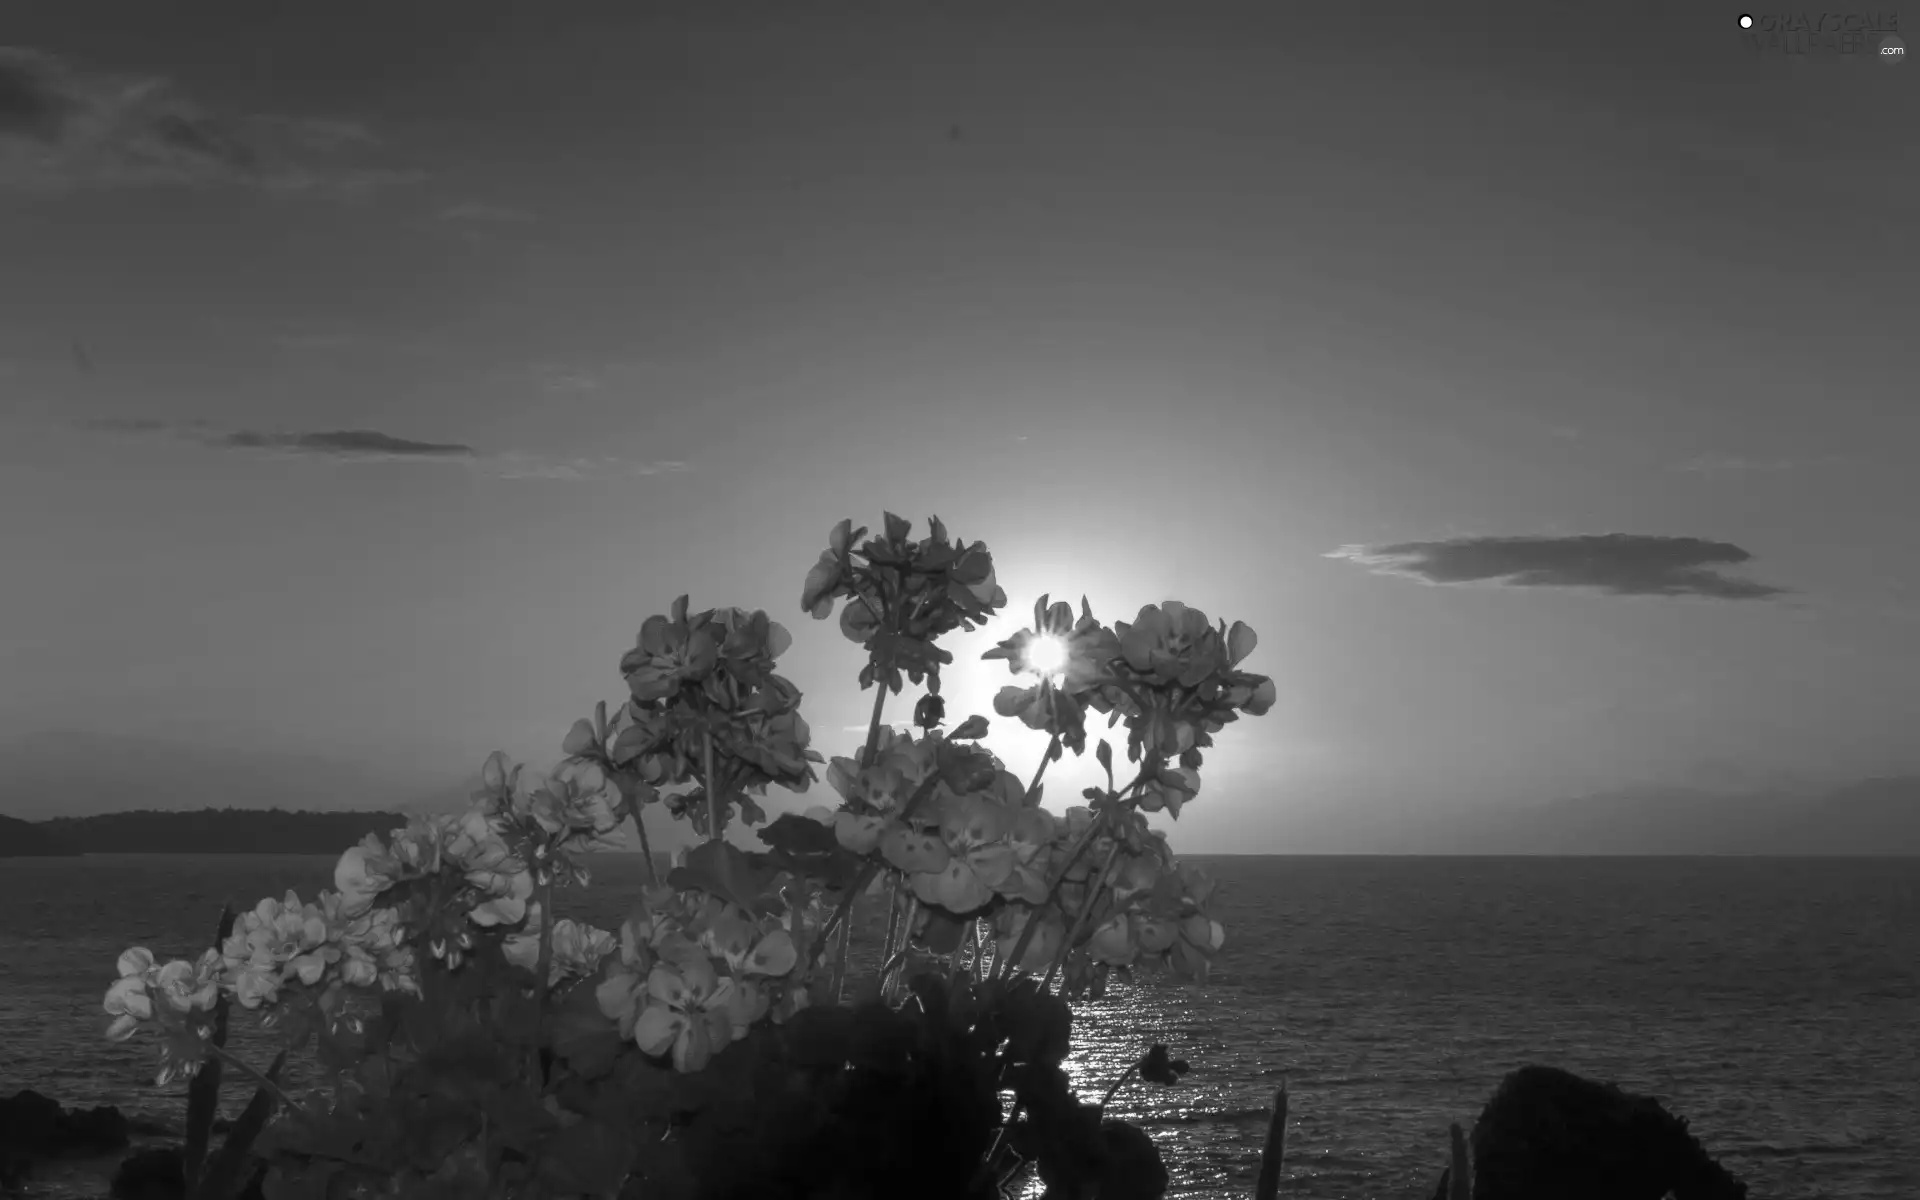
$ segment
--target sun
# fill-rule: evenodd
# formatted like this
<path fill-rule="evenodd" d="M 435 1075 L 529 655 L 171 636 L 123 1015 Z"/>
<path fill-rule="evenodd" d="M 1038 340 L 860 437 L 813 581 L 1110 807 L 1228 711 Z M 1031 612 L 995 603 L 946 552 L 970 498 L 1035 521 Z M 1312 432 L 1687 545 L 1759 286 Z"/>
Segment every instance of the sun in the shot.
<path fill-rule="evenodd" d="M 1065 673 L 1068 660 L 1068 649 L 1064 639 L 1056 635 L 1046 634 L 1031 638 L 1025 649 L 1023 665 L 1028 671 L 1046 677 L 1054 677 Z"/>

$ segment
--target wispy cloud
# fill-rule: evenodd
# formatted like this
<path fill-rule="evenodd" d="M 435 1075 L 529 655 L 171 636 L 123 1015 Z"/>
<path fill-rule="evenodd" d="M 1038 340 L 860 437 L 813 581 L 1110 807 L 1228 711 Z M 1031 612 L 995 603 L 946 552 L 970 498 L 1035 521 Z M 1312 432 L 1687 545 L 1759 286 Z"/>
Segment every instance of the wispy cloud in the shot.
<path fill-rule="evenodd" d="M 615 457 L 564 457 L 513 451 L 487 453 L 461 442 L 414 439 L 366 429 L 277 432 L 242 429 L 219 429 L 204 421 L 166 421 L 143 418 L 105 418 L 80 423 L 82 428 L 98 432 L 182 441 L 217 450 L 352 462 L 458 463 L 486 477 L 516 480 L 588 481 L 638 477 L 684 471 L 688 464 L 672 460 L 638 460 Z"/>
<path fill-rule="evenodd" d="M 604 385 L 600 373 L 591 369 L 553 364 L 538 364 L 531 368 L 535 384 L 541 391 L 552 394 L 565 394 L 598 391 Z"/>
<path fill-rule="evenodd" d="M 1733 544 L 1688 537 L 1612 533 L 1571 536 L 1482 536 L 1380 545 L 1348 545 L 1331 552 L 1327 557 L 1347 559 L 1385 575 L 1398 575 L 1437 585 L 1490 584 L 1511 587 L 1552 587 L 1590 589 L 1613 595 L 1656 596 L 1696 596 L 1730 600 L 1760 599 L 1785 594 L 1786 589 L 1726 576 L 1716 568 L 1744 563 L 1753 556 Z"/>
<path fill-rule="evenodd" d="M 439 220 L 457 224 L 474 224 L 489 225 L 530 223 L 538 219 L 533 213 L 513 207 L 480 202 L 464 202 L 441 210 L 437 215 Z"/>
<path fill-rule="evenodd" d="M 206 111 L 160 77 L 123 75 L 83 68 L 46 52 L 20 47 L 0 47 L 0 189 L 52 194 L 84 189 L 172 186 L 244 186 L 275 194 L 349 201 L 363 199 L 383 189 L 424 180 L 422 171 L 364 161 L 344 161 L 342 154 L 376 148 L 379 140 L 362 125 L 349 121 L 281 116 L 223 116 Z"/>
<path fill-rule="evenodd" d="M 1783 472 L 1830 465 L 1843 461 L 1840 456 L 1828 455 L 1814 458 L 1792 459 L 1766 459 L 1715 453 L 1696 456 L 1676 464 L 1675 469 L 1682 472 L 1710 475 Z"/>

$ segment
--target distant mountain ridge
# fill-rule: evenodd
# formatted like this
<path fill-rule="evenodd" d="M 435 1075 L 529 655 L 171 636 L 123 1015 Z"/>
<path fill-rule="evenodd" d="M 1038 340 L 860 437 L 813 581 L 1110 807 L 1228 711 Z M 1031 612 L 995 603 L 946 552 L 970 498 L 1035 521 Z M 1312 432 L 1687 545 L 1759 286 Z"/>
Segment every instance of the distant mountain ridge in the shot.
<path fill-rule="evenodd" d="M 59 838 L 45 828 L 9 817 L 0 816 L 0 857 L 60 857 L 76 855 L 81 852 L 78 847 Z"/>
<path fill-rule="evenodd" d="M 1892 775 L 1833 786 L 1797 780 L 1743 789 L 1736 775 L 1719 787 L 1645 785 L 1544 803 L 1422 808 L 1417 799 L 1364 813 L 1324 807 L 1310 817 L 1275 812 L 1269 825 L 1274 853 L 1418 854 L 1705 855 L 1715 854 L 1920 856 L 1920 775 Z M 355 762 L 261 751 L 235 753 L 118 735 L 47 734 L 0 744 L 0 814 L 32 822 L 131 815 L 128 810 L 201 816 L 208 810 L 235 810 L 206 826 L 207 835 L 246 841 L 250 833 L 215 833 L 215 828 L 250 829 L 247 814 L 277 809 L 287 816 L 349 818 L 336 830 L 314 824 L 290 843 L 279 833 L 258 835 L 287 852 L 332 852 L 371 832 L 384 833 L 413 814 L 458 811 L 480 783 L 475 776 L 443 783 L 399 783 Z M 691 840 L 687 828 L 656 814 L 647 821 L 653 848 L 666 854 Z M 127 844 L 113 822 L 86 826 L 80 849 Z M 0 857 L 26 837 L 17 823 L 0 824 Z M 81 836 L 83 825 L 33 825 L 59 842 Z M 636 849 L 629 824 L 619 834 L 623 844 Z"/>
<path fill-rule="evenodd" d="M 316 812 L 376 810 L 410 812 L 447 811 L 461 806 L 479 780 L 433 784 L 433 774 L 424 770 L 407 779 L 348 759 L 265 750 L 226 750 L 116 733 L 99 735 L 55 730 L 0 743 L 0 813 L 31 821 L 135 810 L 173 811 L 209 808 L 270 808 Z"/>
<path fill-rule="evenodd" d="M 290 812 L 282 810 L 205 809 L 197 811 L 138 811 L 59 818 L 24 826 L 50 841 L 79 853 L 327 854 L 340 852 L 374 832 L 384 836 L 407 821 L 404 815 L 388 812 Z"/>

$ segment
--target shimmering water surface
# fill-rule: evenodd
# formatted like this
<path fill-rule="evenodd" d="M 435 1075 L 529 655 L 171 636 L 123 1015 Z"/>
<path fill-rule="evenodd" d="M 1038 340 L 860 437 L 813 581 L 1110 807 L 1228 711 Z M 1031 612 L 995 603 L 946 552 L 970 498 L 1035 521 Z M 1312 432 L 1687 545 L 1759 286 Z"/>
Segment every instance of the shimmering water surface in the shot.
<path fill-rule="evenodd" d="M 1147 1042 L 1165 1041 L 1194 1068 L 1180 1088 L 1128 1087 L 1114 1100 L 1114 1114 L 1142 1123 L 1160 1144 L 1180 1197 L 1250 1193 L 1273 1092 L 1284 1075 L 1292 1094 L 1286 1194 L 1316 1198 L 1427 1197 L 1444 1162 L 1448 1122 L 1470 1123 L 1503 1073 L 1528 1061 L 1551 1063 L 1662 1097 L 1766 1199 L 1920 1197 L 1920 860 L 1309 858 L 1206 859 L 1221 881 L 1217 908 L 1230 937 L 1205 990 L 1146 981 L 1081 1010 L 1073 1072 L 1079 1090 L 1093 1100 Z M 209 939 L 221 904 L 327 885 L 332 859 L 314 857 L 91 856 L 83 859 L 0 860 L 0 1095 L 29 1085 L 72 1105 L 108 1104 L 178 1126 L 184 1090 L 153 1088 L 153 1043 L 107 1044 L 100 1002 L 120 950 L 141 943 L 166 956 L 195 954 Z M 574 896 L 573 913 L 614 926 L 640 882 L 637 859 L 601 861 L 593 890 Z M 105 1188 L 81 1171 L 40 1187 L 40 1195 L 102 1195 Z M 245 1017 L 235 1022 L 235 1047 L 264 1065 L 270 1045 Z M 237 1086 L 225 1100 L 230 1115 L 247 1099 Z"/>

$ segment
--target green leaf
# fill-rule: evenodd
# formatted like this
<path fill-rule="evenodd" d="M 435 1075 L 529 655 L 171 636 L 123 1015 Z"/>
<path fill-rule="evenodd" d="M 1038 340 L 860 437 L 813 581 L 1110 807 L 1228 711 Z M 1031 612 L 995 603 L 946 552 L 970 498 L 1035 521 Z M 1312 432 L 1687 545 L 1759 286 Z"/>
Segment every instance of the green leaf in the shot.
<path fill-rule="evenodd" d="M 666 880 L 673 888 L 684 890 L 700 890 L 730 902 L 757 916 L 771 915 L 779 911 L 772 872 L 763 859 L 759 862 L 727 841 L 714 840 L 705 842 L 689 851 L 684 866 L 674 868 Z"/>
<path fill-rule="evenodd" d="M 793 814 L 784 814 L 758 833 L 773 850 L 768 856 L 769 863 L 778 869 L 812 880 L 834 891 L 840 891 L 851 885 L 864 866 L 865 859 L 841 846 L 832 828 L 811 819 Z"/>
<path fill-rule="evenodd" d="M 627 1178 L 634 1161 L 633 1139 L 626 1131 L 614 1128 L 601 1121 L 589 1119 L 559 1130 L 546 1140 L 539 1156 L 539 1177 L 556 1191 L 565 1194 L 611 1195 L 619 1190 Z"/>
<path fill-rule="evenodd" d="M 959 947 L 964 938 L 966 928 L 971 922 L 971 918 L 960 918 L 940 908 L 930 906 L 922 910 L 927 913 L 927 922 L 921 937 L 926 949 L 935 954 L 943 955 L 951 953 Z"/>
<path fill-rule="evenodd" d="M 490 1131 L 503 1145 L 528 1155 L 550 1135 L 561 1131 L 558 1120 L 526 1090 L 517 1088 L 495 1093 L 486 1105 Z"/>
<path fill-rule="evenodd" d="M 194 1200 L 229 1200 L 238 1187 L 242 1170 L 246 1168 L 253 1145 L 265 1128 L 275 1102 L 272 1093 L 263 1087 L 257 1090 L 246 1108 L 232 1126 L 218 1155 L 208 1164 L 204 1176 L 188 1191 Z M 264 1073 L 269 1081 L 277 1082 L 288 1053 L 282 1049 Z"/>
<path fill-rule="evenodd" d="M 183 1169 L 187 1190 L 191 1194 L 205 1162 L 213 1120 L 217 1112 L 223 1064 L 219 1058 L 210 1056 L 189 1084 L 183 1163 Z M 225 1047 L 231 1007 L 229 997 L 223 992 L 217 999 L 213 1012 L 213 1031 L 208 1041 L 215 1047 Z M 231 934 L 237 917 L 231 903 L 223 905 L 212 948 L 219 950 Z"/>
<path fill-rule="evenodd" d="M 854 1019 L 853 1010 L 838 1005 L 803 1008 L 788 1021 L 785 1029 L 790 1059 L 795 1065 L 809 1067 L 837 1067 L 847 1060 L 851 1049 Z"/>
<path fill-rule="evenodd" d="M 263 1192 L 267 1200 L 328 1200 L 333 1193 L 332 1181 L 343 1169 L 339 1164 L 323 1162 L 308 1163 L 297 1165 L 286 1162 L 276 1162 L 270 1168 L 263 1185 Z"/>
<path fill-rule="evenodd" d="M 1008 1041 L 1006 1054 L 1009 1062 L 1031 1064 L 1049 1069 L 1059 1067 L 1070 1053 L 1072 1012 L 1061 997 L 1041 991 L 1036 980 L 1022 980 L 1005 989 L 998 1006 L 1002 1026 Z"/>
<path fill-rule="evenodd" d="M 600 1079 L 610 1073 L 625 1044 L 620 1037 L 616 1023 L 601 1014 L 592 986 L 585 984 L 572 988 L 554 1014 L 550 1048 L 575 1074 L 585 1080 Z"/>

